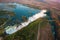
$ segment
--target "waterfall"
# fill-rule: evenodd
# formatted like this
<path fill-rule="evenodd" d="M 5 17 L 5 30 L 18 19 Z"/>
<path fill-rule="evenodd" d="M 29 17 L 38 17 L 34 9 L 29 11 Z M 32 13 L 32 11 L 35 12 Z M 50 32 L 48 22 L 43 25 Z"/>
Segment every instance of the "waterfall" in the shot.
<path fill-rule="evenodd" d="M 47 10 L 40 10 L 42 11 L 28 18 L 28 21 L 26 22 L 20 23 L 22 24 L 17 27 L 15 24 L 13 27 L 5 28 L 5 32 L 8 34 L 12 34 L 21 29 L 25 27 L 30 23 L 38 19 L 39 18 L 45 17 L 47 15 L 43 13 L 47 12 Z"/>

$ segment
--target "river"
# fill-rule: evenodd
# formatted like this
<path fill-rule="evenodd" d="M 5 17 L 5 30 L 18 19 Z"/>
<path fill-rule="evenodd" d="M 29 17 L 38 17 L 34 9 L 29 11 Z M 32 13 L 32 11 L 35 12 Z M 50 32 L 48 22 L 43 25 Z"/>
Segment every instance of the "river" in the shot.
<path fill-rule="evenodd" d="M 4 10 L 13 11 L 15 14 L 14 18 L 13 19 L 18 19 L 22 23 L 17 27 L 16 23 L 13 27 L 12 25 L 8 26 L 5 28 L 5 31 L 7 34 L 12 34 L 12 33 L 15 33 L 17 31 L 23 28 L 23 27 L 26 27 L 28 24 L 38 19 L 38 18 L 40 18 L 40 17 L 45 17 L 46 16 L 46 14 L 44 14 L 46 12 L 46 10 L 39 10 L 39 9 L 31 8 L 21 4 L 17 4 L 17 3 L 8 3 L 8 4 L 5 3 L 2 3 L 0 5 L 1 8 Z M 23 19 L 22 19 L 22 16 L 25 16 L 28 20 L 27 22 L 24 22 L 22 21 Z M 15 5 L 15 7 L 13 8 L 6 5 Z M 2 6 L 4 6 L 2 7 Z M 13 20 L 12 21 L 13 21 Z M 13 22 L 12 22 L 13 23 Z M 9 23 L 8 24 L 9 24 Z"/>

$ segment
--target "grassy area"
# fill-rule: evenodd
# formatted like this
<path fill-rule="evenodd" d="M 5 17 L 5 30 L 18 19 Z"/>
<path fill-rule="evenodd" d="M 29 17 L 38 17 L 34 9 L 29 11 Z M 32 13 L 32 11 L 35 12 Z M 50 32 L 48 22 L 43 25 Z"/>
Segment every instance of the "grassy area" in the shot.
<path fill-rule="evenodd" d="M 42 21 L 42 19 L 39 19 L 31 23 L 26 27 L 13 34 L 11 35 L 6 36 L 4 39 L 5 40 L 37 40 L 37 36 L 39 24 L 40 23 L 45 21 Z M 41 24 L 43 24 L 43 25 L 47 22 Z M 41 27 L 42 27 L 42 26 L 41 25 Z"/>

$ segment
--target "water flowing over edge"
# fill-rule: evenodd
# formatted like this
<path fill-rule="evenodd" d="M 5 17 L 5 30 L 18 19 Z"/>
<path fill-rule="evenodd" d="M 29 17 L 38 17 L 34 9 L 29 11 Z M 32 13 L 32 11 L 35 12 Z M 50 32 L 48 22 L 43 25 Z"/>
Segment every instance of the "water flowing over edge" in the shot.
<path fill-rule="evenodd" d="M 5 28 L 5 32 L 8 34 L 12 34 L 21 29 L 25 27 L 30 23 L 38 19 L 39 18 L 45 17 L 47 15 L 43 13 L 47 12 L 47 10 L 42 10 L 42 11 L 36 14 L 31 17 L 29 17 L 27 22 L 20 23 L 22 24 L 17 27 L 15 24 L 13 27 L 11 26 L 12 27 L 8 26 L 10 28 Z"/>

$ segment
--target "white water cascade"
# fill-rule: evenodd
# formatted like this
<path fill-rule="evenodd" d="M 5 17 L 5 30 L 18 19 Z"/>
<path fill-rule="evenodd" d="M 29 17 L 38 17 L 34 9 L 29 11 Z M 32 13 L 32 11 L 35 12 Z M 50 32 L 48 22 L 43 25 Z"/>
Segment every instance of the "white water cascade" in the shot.
<path fill-rule="evenodd" d="M 8 34 L 12 34 L 21 29 L 25 27 L 30 23 L 38 19 L 39 18 L 45 17 L 47 15 L 43 13 L 47 12 L 47 10 L 44 10 L 40 11 L 40 13 L 38 13 L 28 18 L 28 21 L 26 22 L 20 23 L 22 24 L 17 27 L 15 24 L 13 27 L 11 26 L 12 27 L 8 26 L 10 28 L 5 28 L 6 33 Z"/>

